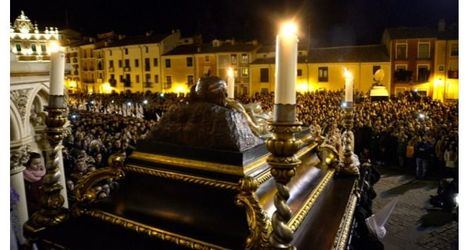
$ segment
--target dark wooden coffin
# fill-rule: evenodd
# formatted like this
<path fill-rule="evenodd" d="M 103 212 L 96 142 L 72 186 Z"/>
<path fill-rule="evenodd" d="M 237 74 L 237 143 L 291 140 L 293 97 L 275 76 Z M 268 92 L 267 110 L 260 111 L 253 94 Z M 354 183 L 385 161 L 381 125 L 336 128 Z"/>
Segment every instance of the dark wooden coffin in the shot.
<path fill-rule="evenodd" d="M 74 216 L 60 226 L 43 230 L 38 234 L 39 244 L 46 248 L 86 249 L 227 249 L 268 248 L 268 238 L 271 231 L 271 217 L 274 211 L 273 198 L 276 191 L 275 184 L 266 161 L 268 154 L 264 145 L 257 146 L 248 152 L 240 153 L 213 150 L 193 149 L 172 145 L 142 142 L 128 158 L 122 168 L 125 177 L 119 181 L 120 185 L 109 198 L 76 205 L 72 210 Z M 342 249 L 346 247 L 357 197 L 353 194 L 356 184 L 356 177 L 335 177 L 335 169 L 328 167 L 336 156 L 330 151 L 320 149 L 314 141 L 303 146 L 298 155 L 302 161 L 289 185 L 291 196 L 288 203 L 292 211 L 293 216 L 288 225 L 295 231 L 293 244 L 299 249 Z M 87 176 L 88 180 L 92 182 L 92 176 Z"/>

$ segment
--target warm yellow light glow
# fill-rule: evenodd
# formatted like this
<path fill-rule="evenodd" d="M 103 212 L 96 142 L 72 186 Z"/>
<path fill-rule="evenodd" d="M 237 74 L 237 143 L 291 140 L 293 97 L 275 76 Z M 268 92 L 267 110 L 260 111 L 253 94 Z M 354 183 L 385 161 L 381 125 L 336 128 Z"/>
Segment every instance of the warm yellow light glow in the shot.
<path fill-rule="evenodd" d="M 298 31 L 298 28 L 296 23 L 292 21 L 288 21 L 284 23 L 283 23 L 280 28 L 280 35 L 285 36 L 296 36 Z"/>
<path fill-rule="evenodd" d="M 308 82 L 299 82 L 301 83 L 297 83 L 296 87 L 296 91 L 301 93 L 305 93 L 309 91 L 309 87 L 307 83 Z"/>
<path fill-rule="evenodd" d="M 102 83 L 101 86 L 101 93 L 109 94 L 112 93 L 113 87 L 110 86 L 110 83 L 106 82 L 104 83 Z"/>
<path fill-rule="evenodd" d="M 181 84 L 176 86 L 175 86 L 173 90 L 173 92 L 178 93 L 188 93 L 189 91 L 188 87 L 183 84 Z"/>
<path fill-rule="evenodd" d="M 344 75 L 345 79 L 353 79 L 353 75 L 346 67 L 344 70 Z"/>
<path fill-rule="evenodd" d="M 232 67 L 229 67 L 227 70 L 227 76 L 230 77 L 234 77 L 234 71 Z"/>
<path fill-rule="evenodd" d="M 73 80 L 68 80 L 67 83 L 68 83 L 67 86 L 69 88 L 76 88 L 77 86 L 77 82 Z"/>
<path fill-rule="evenodd" d="M 62 48 L 59 43 L 55 41 L 51 41 L 49 44 L 49 51 L 52 53 L 57 52 L 61 50 L 62 50 Z"/>

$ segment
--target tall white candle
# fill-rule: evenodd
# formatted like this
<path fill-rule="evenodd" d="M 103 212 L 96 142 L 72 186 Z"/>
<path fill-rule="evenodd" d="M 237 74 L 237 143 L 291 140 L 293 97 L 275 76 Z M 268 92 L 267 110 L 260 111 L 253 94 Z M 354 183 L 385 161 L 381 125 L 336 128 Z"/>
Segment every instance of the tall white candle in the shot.
<path fill-rule="evenodd" d="M 64 95 L 64 85 L 65 63 L 65 53 L 59 48 L 54 48 L 51 52 L 50 58 L 51 62 L 50 85 L 50 92 L 49 90 L 50 95 Z"/>
<path fill-rule="evenodd" d="M 344 72 L 345 80 L 345 102 L 353 102 L 353 76 L 351 72 L 349 70 L 345 69 L 345 74 Z"/>
<path fill-rule="evenodd" d="M 276 38 L 276 61 L 275 98 L 275 104 L 296 104 L 296 85 L 297 59 L 298 47 L 297 26 L 293 23 L 289 22 L 282 25 L 281 29 Z"/>
<path fill-rule="evenodd" d="M 227 71 L 227 88 L 228 98 L 230 98 L 234 99 L 235 80 L 234 76 L 234 72 L 233 68 L 229 67 Z"/>

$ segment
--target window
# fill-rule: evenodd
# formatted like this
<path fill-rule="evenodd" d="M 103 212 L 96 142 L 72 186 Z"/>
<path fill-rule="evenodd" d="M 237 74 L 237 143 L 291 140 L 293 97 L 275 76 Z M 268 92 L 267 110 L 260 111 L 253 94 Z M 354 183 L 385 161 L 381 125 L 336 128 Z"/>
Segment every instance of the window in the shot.
<path fill-rule="evenodd" d="M 381 66 L 379 65 L 374 65 L 373 68 L 373 72 L 372 70 L 373 74 L 374 75 L 380 68 L 381 70 Z"/>
<path fill-rule="evenodd" d="M 192 67 L 193 65 L 193 58 L 191 57 L 187 57 L 186 59 L 186 63 L 187 67 Z"/>
<path fill-rule="evenodd" d="M 318 81 L 321 82 L 328 82 L 328 67 L 319 67 L 318 70 Z"/>
<path fill-rule="evenodd" d="M 112 68 L 114 67 L 114 62 L 115 61 L 111 60 L 109 62 L 109 67 Z"/>
<path fill-rule="evenodd" d="M 140 76 L 138 75 L 136 75 L 136 83 L 139 83 L 140 81 Z"/>
<path fill-rule="evenodd" d="M 260 82 L 269 82 L 269 69 L 267 68 L 261 68 L 260 71 Z"/>
<path fill-rule="evenodd" d="M 114 74 L 110 74 L 110 78 L 109 82 L 111 86 L 112 87 L 116 87 L 116 83 L 115 76 Z"/>
<path fill-rule="evenodd" d="M 187 82 L 189 86 L 193 84 L 193 75 L 188 75 L 187 78 Z"/>
<path fill-rule="evenodd" d="M 242 75 L 243 77 L 247 77 L 249 73 L 249 69 L 247 68 L 243 68 L 241 69 Z"/>
<path fill-rule="evenodd" d="M 150 58 L 145 58 L 144 67 L 145 67 L 145 71 L 150 71 Z"/>
<path fill-rule="evenodd" d="M 17 52 L 21 52 L 21 45 L 20 44 L 16 44 L 16 48 Z"/>
<path fill-rule="evenodd" d="M 145 53 L 148 53 L 149 51 L 148 47 L 146 45 L 145 47 Z"/>
<path fill-rule="evenodd" d="M 129 59 L 125 59 L 125 67 L 130 67 Z"/>
<path fill-rule="evenodd" d="M 122 60 L 119 60 L 118 65 L 119 63 L 119 68 L 122 68 Z"/>
<path fill-rule="evenodd" d="M 426 59 L 430 58 L 430 43 L 428 42 L 419 42 L 418 45 L 418 59 Z"/>
<path fill-rule="evenodd" d="M 112 56 L 112 50 L 109 50 L 109 56 Z"/>
<path fill-rule="evenodd" d="M 124 83 L 124 87 L 131 87 L 131 78 L 130 74 L 126 74 L 126 75 Z"/>
<path fill-rule="evenodd" d="M 430 73 L 428 65 L 417 65 L 417 78 L 418 82 L 427 82 L 429 78 Z"/>
<path fill-rule="evenodd" d="M 155 81 L 155 83 L 159 83 L 159 76 L 157 75 L 155 75 L 154 83 Z"/>
<path fill-rule="evenodd" d="M 125 55 L 128 55 L 128 49 L 126 47 L 124 50 Z"/>
<path fill-rule="evenodd" d="M 396 59 L 406 59 L 407 57 L 407 44 L 405 43 L 397 43 L 396 46 Z"/>
<path fill-rule="evenodd" d="M 154 67 L 158 67 L 158 58 L 154 58 L 153 61 L 153 65 Z"/>
<path fill-rule="evenodd" d="M 442 72 L 445 70 L 445 66 L 443 65 L 439 65 L 439 71 Z"/>
<path fill-rule="evenodd" d="M 231 64 L 237 64 L 237 55 L 235 54 L 231 54 Z"/>
<path fill-rule="evenodd" d="M 172 84 L 172 77 L 170 76 L 166 76 L 166 81 L 165 88 L 167 89 L 171 88 Z"/>
<path fill-rule="evenodd" d="M 165 64 L 166 68 L 170 68 L 171 66 L 171 60 L 169 59 L 165 59 Z"/>
<path fill-rule="evenodd" d="M 297 69 L 297 75 L 298 77 L 302 76 L 302 69 Z"/>
<path fill-rule="evenodd" d="M 43 43 L 41 46 L 41 49 L 44 54 L 46 51 L 46 47 Z"/>
<path fill-rule="evenodd" d="M 241 62 L 244 64 L 247 64 L 249 61 L 248 55 L 246 54 L 242 54 Z"/>
<path fill-rule="evenodd" d="M 124 82 L 123 75 L 120 75 L 119 79 L 120 77 L 119 81 L 120 79 L 120 82 Z"/>
<path fill-rule="evenodd" d="M 32 43 L 31 48 L 34 54 L 35 53 L 37 52 L 36 45 L 36 44 L 33 44 Z"/>
<path fill-rule="evenodd" d="M 451 45 L 450 50 L 450 56 L 458 56 L 458 43 L 455 43 Z"/>
<path fill-rule="evenodd" d="M 407 69 L 407 65 L 405 64 L 397 64 L 395 67 L 394 77 L 396 82 L 408 82 L 411 80 L 412 76 L 412 71 L 408 71 Z"/>
<path fill-rule="evenodd" d="M 205 56 L 205 62 L 209 62 L 210 60 L 209 56 Z"/>
<path fill-rule="evenodd" d="M 151 75 L 147 73 L 146 75 L 145 73 L 145 82 L 151 82 Z"/>
<path fill-rule="evenodd" d="M 135 59 L 135 67 L 139 67 L 139 60 L 137 59 Z"/>
<path fill-rule="evenodd" d="M 456 70 L 450 69 L 452 70 L 448 70 L 447 73 L 448 73 L 447 77 L 450 79 L 456 79 L 460 78 L 458 76 L 458 70 Z"/>

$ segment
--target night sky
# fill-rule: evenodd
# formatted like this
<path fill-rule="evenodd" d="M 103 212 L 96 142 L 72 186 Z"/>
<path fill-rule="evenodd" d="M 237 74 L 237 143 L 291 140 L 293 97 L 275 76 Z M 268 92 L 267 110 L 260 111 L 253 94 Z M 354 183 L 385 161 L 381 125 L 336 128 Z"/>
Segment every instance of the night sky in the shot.
<path fill-rule="evenodd" d="M 284 17 L 295 16 L 300 23 L 303 38 L 310 34 L 312 46 L 332 46 L 379 43 L 384 28 L 403 26 L 424 26 L 436 28 L 439 18 L 445 18 L 447 25 L 458 24 L 458 0 L 357 0 L 351 1 L 341 0 L 315 0 L 305 1 L 283 0 L 235 0 L 217 1 L 185 0 L 149 1 L 134 0 L 130 1 L 114 0 L 67 0 L 55 1 L 15 0 L 11 2 L 10 19 L 12 23 L 22 9 L 31 20 L 37 21 L 40 27 L 49 26 L 57 26 L 61 29 L 67 27 L 67 20 L 68 15 L 68 27 L 92 36 L 97 33 L 110 31 L 130 35 L 141 34 L 151 30 L 157 33 L 167 33 L 174 29 L 180 29 L 184 37 L 201 33 L 205 42 L 217 38 L 222 39 L 235 38 L 239 40 L 257 39 L 264 43 L 273 43 L 278 21 Z"/>

